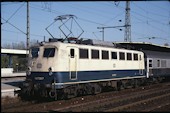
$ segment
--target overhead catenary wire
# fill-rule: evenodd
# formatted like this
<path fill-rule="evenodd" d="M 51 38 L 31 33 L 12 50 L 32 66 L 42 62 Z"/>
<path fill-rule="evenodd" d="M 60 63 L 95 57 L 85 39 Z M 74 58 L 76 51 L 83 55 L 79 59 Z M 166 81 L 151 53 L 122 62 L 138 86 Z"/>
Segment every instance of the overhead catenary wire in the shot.
<path fill-rule="evenodd" d="M 25 3 L 21 4 L 21 6 L 8 18 L 10 19 L 7 19 L 5 23 L 7 23 L 18 11 L 23 7 Z M 3 24 L 4 24 L 4 23 L 3 22 Z"/>
<path fill-rule="evenodd" d="M 78 17 L 79 19 L 87 22 L 99 25 L 104 26 L 108 26 L 104 23 L 105 24 L 100 23 L 90 20 Z M 38 9 L 39 10 L 46 11 L 44 12 L 49 12 L 50 13 L 49 11 L 44 10 L 40 7 L 39 7 L 37 4 L 35 8 L 35 5 L 32 7 L 31 5 L 30 7 Z M 52 13 L 60 14 L 58 13 L 62 14 L 67 14 L 65 13 L 54 10 L 51 9 L 51 13 Z M 116 18 L 118 16 L 123 14 L 125 12 L 121 12 L 123 13 L 117 15 L 113 18 L 112 19 Z M 37 8 L 38 7 L 40 8 Z"/>
<path fill-rule="evenodd" d="M 43 10 L 40 6 L 40 8 L 30 5 L 30 7 L 36 9 L 46 12 L 58 14 L 65 14 L 65 13 L 53 10 L 50 11 L 50 12 L 46 10 Z M 87 20 L 89 19 L 79 18 L 80 20 L 91 23 L 104 26 L 108 26 L 107 25 L 95 22 L 96 21 Z M 20 31 L 24 34 L 27 34 L 25 33 L 21 30 L 15 26 L 13 25 L 11 25 Z M 32 36 L 37 36 L 35 35 L 31 34 Z M 42 37 L 40 35 L 36 35 L 38 36 Z M 10 24 L 9 21 L 8 23 Z M 34 20 L 35 20 L 35 19 L 34 18 Z"/>
<path fill-rule="evenodd" d="M 35 21 L 39 23 L 41 23 L 44 22 L 42 23 L 46 23 L 48 22 L 41 19 L 39 19 L 32 17 L 30 17 L 31 21 Z M 25 19 L 25 17 L 21 16 L 15 18 L 20 18 Z M 41 24 L 41 25 L 42 25 L 43 24 Z"/>
<path fill-rule="evenodd" d="M 142 17 L 145 17 L 151 19 L 149 20 L 153 20 L 150 22 L 154 22 L 154 21 L 158 23 L 159 24 L 166 26 L 168 26 L 168 25 L 160 22 L 160 21 L 153 19 L 149 17 L 147 17 L 132 10 L 131 12 L 136 14 Z M 167 33 L 167 32 L 163 30 L 156 27 L 153 27 L 153 25 L 149 24 L 146 22 L 150 27 L 151 25 L 153 29 L 161 30 L 162 32 Z M 118 6 L 119 8 L 123 8 L 124 7 Z M 133 15 L 133 17 L 134 17 L 134 16 Z M 139 19 L 138 18 L 138 20 L 139 20 Z"/>
<path fill-rule="evenodd" d="M 151 21 L 149 22 L 153 22 L 166 26 L 168 26 L 168 24 L 164 23 L 152 18 L 139 13 L 137 13 L 137 12 L 132 10 L 131 12 L 132 12 L 134 19 L 135 18 L 141 21 L 139 22 L 142 23 L 146 23 L 147 25 L 152 27 L 153 29 L 164 32 L 165 33 L 169 33 L 167 32 L 166 31 L 155 26 L 154 28 L 153 25 L 152 25 L 147 22 Z M 149 13 L 150 15 L 150 13 L 154 15 L 162 17 L 162 16 L 167 18 L 167 16 L 157 14 L 146 10 L 142 8 L 140 8 L 141 10 L 148 14 Z M 137 18 L 136 16 L 137 15 L 139 15 L 139 16 L 147 18 L 147 21 L 146 22 L 141 19 Z M 120 6 L 116 6 L 120 9 L 120 8 L 123 9 L 125 8 L 123 7 L 119 5 Z M 109 4 L 113 4 L 113 2 L 109 2 Z M 134 16 L 135 13 L 136 15 Z"/>
<path fill-rule="evenodd" d="M 160 9 L 161 10 L 168 11 L 170 9 L 166 9 L 166 8 L 159 5 L 152 3 L 154 2 L 149 2 L 150 4 L 154 4 L 151 6 L 153 6 Z M 169 2 L 167 1 L 166 0 L 167 4 L 169 4 L 170 6 L 170 0 Z"/>
<path fill-rule="evenodd" d="M 49 12 L 49 11 L 45 10 L 42 9 L 42 7 L 39 7 L 38 5 L 35 5 L 35 4 L 33 5 L 31 4 L 30 7 L 32 7 L 32 8 L 36 8 L 43 11 L 42 11 Z M 56 14 L 66 14 L 67 13 L 59 12 L 60 11 L 52 10 L 50 11 L 51 13 L 56 13 Z M 94 24 L 100 24 L 100 25 L 103 25 L 101 23 L 98 23 L 93 21 L 81 18 L 82 20 L 87 21 L 87 22 L 94 23 Z M 108 7 L 109 5 L 107 5 Z M 120 5 L 118 7 L 120 7 Z M 108 2 L 111 3 L 111 2 Z M 140 15 L 143 16 L 143 15 Z M 116 5 L 114 4 L 114 5 Z M 112 4 L 113 4 L 113 3 Z M 105 4 L 106 5 L 106 4 Z M 36 7 L 35 7 L 36 6 Z M 38 7 L 39 7 L 39 8 Z M 124 9 L 124 8 L 123 8 Z M 106 26 L 106 25 L 105 26 Z"/>
<path fill-rule="evenodd" d="M 137 11 L 131 10 L 131 12 L 136 14 L 142 17 L 144 17 L 156 22 L 163 25 L 168 25 L 165 23 L 163 23 L 157 20 L 150 17 L 148 17 L 139 13 L 135 12 Z M 121 9 L 125 9 L 125 8 L 119 5 L 117 8 Z M 110 4 L 114 4 L 112 2 L 108 2 Z M 148 12 L 148 11 L 147 10 L 147 12 Z"/>
<path fill-rule="evenodd" d="M 139 9 L 140 9 L 146 13 L 147 13 L 158 16 L 168 18 L 168 16 L 157 14 L 159 13 L 150 12 L 152 11 L 147 11 L 147 10 L 142 8 L 134 2 L 132 2 L 133 5 Z"/>
<path fill-rule="evenodd" d="M 19 28 L 12 24 L 8 21 L 5 19 L 1 17 L 1 19 L 4 19 L 2 20 L 7 21 L 8 25 L 9 24 L 21 32 L 26 35 L 27 34 L 23 31 L 19 29 Z"/>
<path fill-rule="evenodd" d="M 152 25 L 149 23 L 148 22 L 154 22 L 152 21 L 147 21 L 147 22 L 143 21 L 143 23 L 148 25 L 149 26 L 150 26 L 154 29 L 160 31 L 161 31 L 168 34 L 168 32 L 164 31 L 164 30 Z M 134 19 L 135 17 L 136 19 L 141 21 L 142 23 L 141 19 L 140 19 L 133 15 Z"/>
<path fill-rule="evenodd" d="M 19 34 L 23 34 L 23 33 L 15 31 L 3 29 L 0 29 L 3 31 L 15 33 Z M 42 37 L 43 39 L 44 35 L 34 34 L 32 34 L 32 33 L 30 34 L 31 36 Z M 44 36 L 47 37 L 49 36 Z"/>
<path fill-rule="evenodd" d="M 92 23 L 97 25 L 101 25 L 101 26 L 108 26 L 106 24 L 99 23 L 91 20 L 85 19 L 84 18 L 77 17 L 78 19 L 86 22 Z M 63 14 L 66 14 L 62 12 L 57 11 L 57 12 L 54 10 L 51 9 L 51 11 L 52 13 L 62 13 Z M 49 12 L 50 13 L 49 11 L 46 11 L 46 10 L 42 10 L 42 8 L 36 8 L 36 7 L 39 7 L 40 6 L 32 7 L 32 8 L 35 8 L 39 10 L 41 10 L 46 12 Z M 119 16 L 119 15 L 116 15 L 116 16 Z M 121 15 L 121 14 L 120 14 Z"/>
<path fill-rule="evenodd" d="M 50 9 L 52 10 L 51 11 L 45 10 L 40 6 L 34 4 L 30 4 L 30 7 L 33 8 L 34 6 L 34 9 L 37 9 L 42 11 L 51 13 L 60 15 L 61 14 L 66 14 L 66 13 L 55 10 Z M 91 20 L 88 18 L 89 19 L 79 18 L 77 19 L 90 23 L 103 26 L 108 26 L 106 25 L 104 24 L 106 23 L 102 23 L 95 21 Z M 133 15 L 133 17 L 137 19 L 138 16 L 138 21 L 139 19 L 141 23 L 146 23 L 146 21 L 143 21 L 143 19 L 140 20 L 139 16 L 136 15 L 136 13 L 131 14 Z M 155 22 L 155 23 L 158 21 L 152 21 L 153 17 L 152 19 L 149 19 L 148 22 Z M 108 21 L 112 21 L 112 19 L 114 20 L 114 18 L 113 18 L 109 19 L 108 20 Z M 40 20 L 42 19 L 38 19 L 38 17 L 36 21 L 40 22 L 38 20 L 42 21 Z M 121 3 L 117 6 L 117 7 L 121 6 Z M 163 26 L 167 25 L 163 23 L 164 24 L 160 23 L 159 24 L 165 25 Z M 154 29 L 155 29 L 157 28 L 151 27 Z M 102 4 L 104 3 L 106 5 L 104 1 Z M 107 6 L 111 6 L 111 7 L 113 6 L 109 5 Z M 122 11 L 125 9 L 123 8 L 122 7 L 123 10 Z M 151 24 L 152 26 L 152 23 L 148 23 Z M 141 14 L 140 16 L 142 17 Z M 122 13 L 123 15 L 123 12 Z M 154 23 L 153 24 L 154 26 Z"/>
<path fill-rule="evenodd" d="M 72 4 L 65 4 L 75 9 L 79 9 L 77 10 L 80 11 L 94 15 L 104 18 L 111 18 L 109 17 L 108 17 L 107 12 L 103 13 L 97 13 L 100 11 L 90 10 L 90 11 L 87 9 L 95 9 L 93 8 L 87 8 L 83 9 L 84 6 L 80 7 L 76 7 L 76 5 Z M 100 12 L 102 12 L 101 10 Z M 109 15 L 110 15 L 110 14 L 109 13 Z"/>
<path fill-rule="evenodd" d="M 111 21 L 124 14 L 124 11 L 122 11 L 122 12 L 118 14 L 112 18 L 111 18 L 103 23 L 104 24 L 105 24 Z"/>
<path fill-rule="evenodd" d="M 66 13 L 61 12 L 54 10 L 50 9 L 52 10 L 50 12 L 42 9 L 40 6 L 40 9 L 37 5 L 35 8 L 35 5 L 33 6 L 30 5 L 30 7 L 40 10 L 46 12 L 58 14 L 66 15 Z M 77 16 L 78 19 L 88 22 L 99 25 L 106 26 L 107 26 L 107 25 L 100 23 L 90 20 L 78 17 Z M 38 7 L 38 8 L 37 9 L 37 7 Z"/>
<path fill-rule="evenodd" d="M 44 10 L 43 8 L 39 6 L 34 4 L 35 5 L 31 5 L 30 7 L 36 9 L 46 12 L 58 14 L 65 15 L 68 13 L 66 13 L 55 10 L 50 9 L 51 11 Z M 99 23 L 86 19 L 80 18 L 81 20 L 92 23 L 97 24 L 104 25 L 100 23 Z M 99 16 L 101 16 L 100 14 Z M 74 8 L 75 8 L 75 7 L 74 6 Z M 93 12 L 93 14 L 94 14 L 94 13 Z"/>
<path fill-rule="evenodd" d="M 2 6 L 9 5 L 14 5 L 22 2 L 14 2 L 10 3 L 2 2 L 1 3 Z"/>

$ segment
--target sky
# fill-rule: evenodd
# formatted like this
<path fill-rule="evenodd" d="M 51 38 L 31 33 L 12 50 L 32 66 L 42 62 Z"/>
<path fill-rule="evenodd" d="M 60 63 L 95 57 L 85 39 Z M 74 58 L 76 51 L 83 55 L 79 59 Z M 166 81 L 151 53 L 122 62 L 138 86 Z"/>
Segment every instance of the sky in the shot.
<path fill-rule="evenodd" d="M 101 29 L 97 29 L 97 27 L 125 26 L 125 14 L 126 2 L 124 1 L 117 2 L 111 1 L 94 1 L 74 2 L 68 1 L 66 2 L 52 1 L 50 2 L 29 2 L 30 31 L 30 41 L 43 41 L 45 36 L 46 41 L 51 37 L 45 29 L 52 23 L 53 23 L 55 18 L 62 15 L 74 15 L 74 20 L 70 19 L 66 23 L 66 20 L 62 20 L 67 24 L 62 25 L 61 21 L 57 21 L 48 28 L 51 34 L 56 38 L 61 38 L 65 36 L 62 33 L 58 28 L 61 27 L 65 34 L 69 34 L 69 29 L 74 33 L 68 36 L 78 36 L 81 32 L 83 28 L 84 33 L 79 37 L 82 38 L 95 39 L 102 40 L 102 34 Z M 131 42 L 146 42 L 160 45 L 164 45 L 166 43 L 170 44 L 170 1 L 130 1 L 130 12 L 131 34 Z M 27 19 L 27 2 L 1 2 L 1 45 L 7 44 L 18 43 L 22 41 L 26 43 Z M 110 28 L 104 29 L 104 41 L 120 42 L 124 42 L 125 27 L 121 27 L 119 28 Z"/>

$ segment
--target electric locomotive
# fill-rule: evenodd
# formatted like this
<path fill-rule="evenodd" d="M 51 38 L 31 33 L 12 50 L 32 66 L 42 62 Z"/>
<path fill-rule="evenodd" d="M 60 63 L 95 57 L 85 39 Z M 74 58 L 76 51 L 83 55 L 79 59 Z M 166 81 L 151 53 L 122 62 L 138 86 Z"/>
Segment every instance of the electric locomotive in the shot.
<path fill-rule="evenodd" d="M 49 39 L 49 42 L 45 42 L 41 43 L 37 46 L 32 47 L 30 51 L 31 55 L 31 58 L 27 73 L 26 80 L 21 88 L 22 94 L 27 95 L 33 96 L 38 95 L 45 97 L 49 97 L 57 99 L 69 98 L 74 97 L 79 95 L 90 94 L 96 94 L 101 92 L 104 87 L 112 87 L 116 89 L 120 89 L 122 85 L 128 84 L 132 86 L 136 85 L 138 79 L 145 78 L 146 76 L 144 60 L 144 53 L 140 51 L 124 49 L 125 48 L 117 48 L 114 43 L 104 42 L 99 40 L 95 40 L 87 39 L 85 40 L 81 39 L 79 40 L 75 38 L 68 38 L 68 40 L 63 42 L 59 39 Z"/>

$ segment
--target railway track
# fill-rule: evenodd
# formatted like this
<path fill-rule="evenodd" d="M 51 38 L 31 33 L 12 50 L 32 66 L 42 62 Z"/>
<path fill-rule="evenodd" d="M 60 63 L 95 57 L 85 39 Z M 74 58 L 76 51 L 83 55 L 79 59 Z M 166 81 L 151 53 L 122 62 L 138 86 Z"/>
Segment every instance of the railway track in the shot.
<path fill-rule="evenodd" d="M 125 95 L 118 96 L 107 98 L 102 99 L 95 101 L 85 103 L 77 105 L 65 107 L 65 108 L 56 109 L 53 111 L 62 111 L 66 112 L 71 111 L 75 112 L 80 111 L 82 112 L 83 111 L 99 112 L 104 111 L 108 112 L 117 111 L 128 111 L 128 109 L 138 105 L 139 106 L 144 103 L 146 103 L 145 104 L 150 102 L 157 101 L 159 99 L 166 98 L 170 97 L 170 88 L 164 89 L 165 87 L 162 89 L 158 88 L 150 89 L 143 91 L 141 91 Z M 133 112 L 133 109 L 129 110 L 131 111 L 132 110 Z M 137 110 L 141 111 L 142 109 L 141 110 L 137 109 Z"/>
<path fill-rule="evenodd" d="M 164 106 L 163 104 L 160 106 L 164 107 L 169 106 L 167 102 L 165 104 L 165 100 L 168 101 L 168 100 L 170 96 L 170 87 L 169 89 L 170 83 L 162 83 L 160 84 L 155 84 L 150 86 L 146 86 L 133 89 L 128 89 L 120 91 L 106 92 L 96 95 L 91 95 L 80 97 L 74 98 L 67 100 L 61 100 L 49 102 L 45 102 L 41 103 L 40 102 L 36 103 L 32 103 L 26 104 L 23 103 L 19 105 L 15 104 L 12 108 L 12 104 L 10 107 L 6 106 L 7 107 L 2 106 L 2 112 L 51 112 L 55 112 L 82 111 L 96 111 L 94 112 L 101 111 L 143 111 L 153 111 L 156 109 L 152 107 L 152 103 L 156 101 L 161 101 L 159 100 L 164 99 Z M 143 105 L 147 105 L 150 106 L 150 109 L 144 108 L 145 106 Z M 143 106 L 142 110 L 135 108 L 140 108 L 137 106 Z M 158 105 L 157 109 L 160 109 Z"/>
<path fill-rule="evenodd" d="M 155 106 L 151 105 L 153 106 L 152 108 L 148 107 L 148 104 L 155 103 L 157 101 L 168 99 L 169 102 L 170 97 L 169 99 L 170 95 L 170 91 L 169 89 L 165 91 L 158 91 L 151 94 L 142 95 L 141 97 L 141 95 L 137 97 L 130 98 L 126 100 L 122 100 L 124 101 L 128 101 L 127 103 L 125 102 L 125 104 L 117 107 L 105 110 L 105 111 L 109 112 L 116 111 L 151 111 L 155 109 Z M 135 102 L 133 101 L 134 99 L 135 101 Z"/>

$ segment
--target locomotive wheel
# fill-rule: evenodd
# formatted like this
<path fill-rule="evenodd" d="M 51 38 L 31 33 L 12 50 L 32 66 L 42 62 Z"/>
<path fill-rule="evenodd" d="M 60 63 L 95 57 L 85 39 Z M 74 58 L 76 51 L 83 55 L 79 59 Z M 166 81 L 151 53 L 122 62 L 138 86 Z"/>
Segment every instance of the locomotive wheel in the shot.
<path fill-rule="evenodd" d="M 67 99 L 73 98 L 77 96 L 77 91 L 73 92 L 75 93 L 68 94 L 64 97 Z"/>
<path fill-rule="evenodd" d="M 96 94 L 101 93 L 102 89 L 101 88 L 98 84 L 95 84 L 95 88 L 94 86 L 95 90 L 94 94 Z"/>
<path fill-rule="evenodd" d="M 59 97 L 63 99 L 68 99 L 76 97 L 78 95 L 78 91 L 76 87 L 74 86 L 70 87 L 68 87 L 64 89 L 62 89 L 64 90 L 59 93 L 61 93 Z"/>
<path fill-rule="evenodd" d="M 65 100 L 66 99 L 67 101 L 68 97 L 68 94 L 66 93 L 61 94 L 63 95 L 58 95 L 59 97 L 58 98 L 62 100 L 64 99 Z"/>
<path fill-rule="evenodd" d="M 77 92 L 77 96 L 81 96 L 86 94 L 85 93 L 84 89 L 78 89 Z"/>
<path fill-rule="evenodd" d="M 116 87 L 117 91 L 120 91 L 122 86 L 122 82 L 121 81 L 117 81 L 117 89 Z"/>

